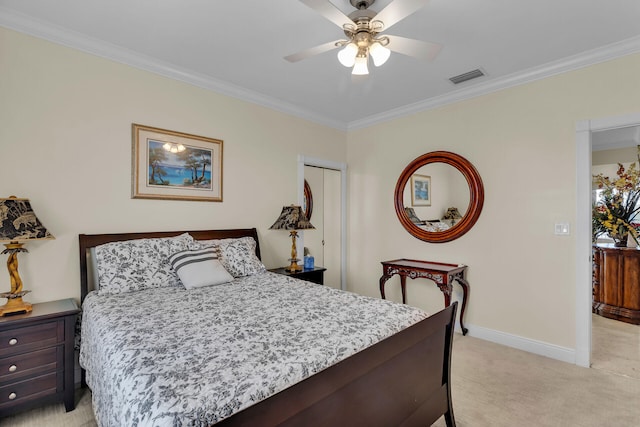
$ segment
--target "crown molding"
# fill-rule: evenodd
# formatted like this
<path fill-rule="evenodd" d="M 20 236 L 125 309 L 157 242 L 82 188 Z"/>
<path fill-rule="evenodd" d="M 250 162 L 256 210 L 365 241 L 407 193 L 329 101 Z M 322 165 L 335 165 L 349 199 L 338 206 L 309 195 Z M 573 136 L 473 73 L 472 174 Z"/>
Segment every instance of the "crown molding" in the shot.
<path fill-rule="evenodd" d="M 640 36 L 635 37 L 526 70 L 503 77 L 493 79 L 448 93 L 347 123 L 321 115 L 309 110 L 266 95 L 176 66 L 106 42 L 91 38 L 76 32 L 38 20 L 28 16 L 0 6 L 0 26 L 40 38 L 78 50 L 199 87 L 224 95 L 252 103 L 322 125 L 344 131 L 356 130 L 472 98 L 592 65 L 631 54 L 640 52 Z"/>
<path fill-rule="evenodd" d="M 182 68 L 116 45 L 92 38 L 87 36 L 46 22 L 40 21 L 28 16 L 0 6 L 0 26 L 40 38 L 68 47 L 169 78 L 180 81 L 224 95 L 252 103 L 316 123 L 340 130 L 346 131 L 347 126 L 345 122 L 335 120 L 272 97 L 223 81 Z"/>
<path fill-rule="evenodd" d="M 355 130 L 418 113 L 424 111 L 441 107 L 447 105 L 538 80 L 611 60 L 628 55 L 640 52 L 640 35 L 625 40 L 558 60 L 503 77 L 497 78 L 449 93 L 431 98 L 348 123 L 347 130 Z"/>

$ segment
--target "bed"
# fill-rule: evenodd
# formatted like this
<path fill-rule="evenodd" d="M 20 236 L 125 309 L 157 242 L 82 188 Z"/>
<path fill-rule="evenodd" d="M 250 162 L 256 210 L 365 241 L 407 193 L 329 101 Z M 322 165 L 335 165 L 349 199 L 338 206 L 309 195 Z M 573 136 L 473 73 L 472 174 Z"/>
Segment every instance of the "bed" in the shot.
<path fill-rule="evenodd" d="M 91 388 L 95 415 L 100 426 L 124 425 L 315 426 L 359 425 L 374 426 L 428 426 L 444 415 L 447 426 L 455 426 L 450 387 L 450 366 L 456 303 L 432 316 L 411 307 L 333 289 L 254 268 L 261 255 L 256 228 L 246 229 L 80 235 L 81 298 L 83 303 L 81 357 L 83 380 Z M 94 265 L 97 258 L 104 261 L 106 249 L 117 242 L 135 242 L 141 239 L 180 239 L 186 232 L 197 249 L 208 248 L 211 241 L 252 242 L 248 247 L 255 259 L 242 265 L 250 274 L 235 276 L 231 282 L 188 289 L 178 286 L 154 287 L 101 295 L 94 282 L 110 277 L 117 283 L 122 273 L 109 276 Z M 126 260 L 125 271 L 136 260 Z"/>

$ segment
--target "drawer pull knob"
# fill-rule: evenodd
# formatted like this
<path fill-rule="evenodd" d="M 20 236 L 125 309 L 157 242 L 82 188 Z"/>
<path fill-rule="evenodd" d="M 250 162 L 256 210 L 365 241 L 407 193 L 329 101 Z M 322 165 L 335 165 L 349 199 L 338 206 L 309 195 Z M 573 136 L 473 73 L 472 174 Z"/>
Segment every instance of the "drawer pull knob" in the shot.
<path fill-rule="evenodd" d="M 9 368 L 9 372 L 15 372 L 17 370 L 17 366 L 15 365 L 11 365 Z"/>
<path fill-rule="evenodd" d="M 9 397 L 8 395 L 9 400 L 13 400 L 16 399 L 17 396 L 15 392 L 13 392 L 9 394 Z"/>
<path fill-rule="evenodd" d="M 18 342 L 19 341 L 15 338 L 13 338 L 9 340 L 9 345 L 13 345 L 12 346 L 17 344 Z"/>

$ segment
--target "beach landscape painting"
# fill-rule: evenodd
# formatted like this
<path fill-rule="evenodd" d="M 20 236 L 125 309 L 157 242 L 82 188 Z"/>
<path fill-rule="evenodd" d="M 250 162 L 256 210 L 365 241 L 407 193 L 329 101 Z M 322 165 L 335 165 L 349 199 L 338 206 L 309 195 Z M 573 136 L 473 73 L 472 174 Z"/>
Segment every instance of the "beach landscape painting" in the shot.
<path fill-rule="evenodd" d="M 222 140 L 188 134 L 140 125 L 132 124 L 133 139 L 132 198 L 141 198 L 208 201 L 222 201 Z"/>
<path fill-rule="evenodd" d="M 162 141 L 148 140 L 149 161 L 148 182 L 150 186 L 157 185 L 187 187 L 206 189 L 211 189 L 211 166 L 212 150 L 203 149 L 181 145 L 176 145 Z"/>

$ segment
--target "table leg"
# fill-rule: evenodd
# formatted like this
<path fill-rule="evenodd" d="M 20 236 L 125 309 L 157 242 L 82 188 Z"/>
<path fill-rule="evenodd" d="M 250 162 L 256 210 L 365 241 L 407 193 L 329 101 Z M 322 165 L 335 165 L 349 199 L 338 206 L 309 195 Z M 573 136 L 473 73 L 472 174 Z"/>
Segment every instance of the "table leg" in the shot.
<path fill-rule="evenodd" d="M 406 304 L 406 276 L 404 275 L 400 275 L 401 285 L 402 296 L 402 300 L 403 304 Z"/>
<path fill-rule="evenodd" d="M 384 275 L 379 279 L 379 283 L 381 296 L 382 299 L 386 299 L 385 297 L 385 293 L 384 289 L 386 281 L 394 275 Z"/>
<path fill-rule="evenodd" d="M 443 292 L 445 304 L 445 308 L 450 306 L 451 302 L 451 295 L 452 287 L 449 285 L 445 285 L 449 288 L 446 290 L 445 290 L 441 288 L 442 293 Z"/>
<path fill-rule="evenodd" d="M 463 334 L 463 335 L 467 335 L 468 329 L 464 327 L 463 320 L 465 312 L 466 306 L 470 291 L 470 287 L 468 282 L 464 278 L 460 277 L 456 277 L 456 281 L 462 286 L 463 290 L 462 306 L 460 314 L 460 324 Z"/>

